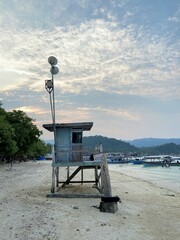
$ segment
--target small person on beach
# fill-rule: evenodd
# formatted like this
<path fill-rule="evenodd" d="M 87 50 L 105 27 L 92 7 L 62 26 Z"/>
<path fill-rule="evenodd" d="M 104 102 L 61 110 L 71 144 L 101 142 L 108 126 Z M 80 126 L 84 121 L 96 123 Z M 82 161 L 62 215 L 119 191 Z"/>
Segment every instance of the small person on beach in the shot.
<path fill-rule="evenodd" d="M 92 153 L 89 158 L 90 161 L 94 161 L 94 155 Z"/>

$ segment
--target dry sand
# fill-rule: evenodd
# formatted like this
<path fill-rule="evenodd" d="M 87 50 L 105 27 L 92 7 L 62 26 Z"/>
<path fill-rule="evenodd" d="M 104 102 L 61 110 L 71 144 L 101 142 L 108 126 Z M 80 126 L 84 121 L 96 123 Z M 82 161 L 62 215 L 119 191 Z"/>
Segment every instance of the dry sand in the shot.
<path fill-rule="evenodd" d="M 51 163 L 48 161 L 33 162 L 19 163 L 14 164 L 13 169 L 9 171 L 9 166 L 0 164 L 0 240 L 59 240 L 75 239 L 82 240 L 95 239 L 99 240 L 104 239 L 116 240 L 120 239 L 127 240 L 180 240 L 180 194 L 172 191 L 160 188 L 137 178 L 126 176 L 125 173 L 118 173 L 110 170 L 111 183 L 113 195 L 117 195 L 121 198 L 122 202 L 118 204 L 119 211 L 115 213 L 102 213 L 95 206 L 99 206 L 100 199 L 95 199 L 46 198 L 46 194 L 50 193 L 51 179 Z M 87 172 L 89 178 L 91 173 Z"/>

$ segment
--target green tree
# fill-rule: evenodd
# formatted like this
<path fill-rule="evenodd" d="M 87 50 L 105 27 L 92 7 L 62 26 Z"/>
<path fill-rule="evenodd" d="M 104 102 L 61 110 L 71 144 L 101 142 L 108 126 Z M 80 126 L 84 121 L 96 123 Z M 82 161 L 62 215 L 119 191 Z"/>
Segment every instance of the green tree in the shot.
<path fill-rule="evenodd" d="M 16 154 L 19 156 L 23 156 L 28 154 L 31 150 L 34 144 L 37 143 L 37 142 L 39 138 L 42 133 L 37 127 L 34 123 L 35 120 L 31 119 L 33 118 L 28 117 L 26 113 L 22 111 L 18 110 L 14 110 L 11 112 L 7 112 L 7 119 L 8 121 L 14 129 L 15 130 L 14 134 L 13 139 L 17 144 L 18 148 L 18 150 Z"/>
<path fill-rule="evenodd" d="M 5 114 L 6 115 L 5 111 L 2 111 L 2 109 L 0 109 L 0 151 L 1 159 L 5 157 L 6 156 L 10 157 L 14 155 L 18 151 L 18 147 L 15 140 L 13 140 L 13 139 L 15 135 L 15 131 L 13 127 L 7 122 L 6 118 Z"/>
<path fill-rule="evenodd" d="M 29 148 L 28 156 L 32 158 L 38 157 L 41 156 L 45 156 L 46 154 L 51 152 L 51 145 L 47 144 L 43 141 L 40 139 L 39 139 L 31 145 L 31 148 Z"/>

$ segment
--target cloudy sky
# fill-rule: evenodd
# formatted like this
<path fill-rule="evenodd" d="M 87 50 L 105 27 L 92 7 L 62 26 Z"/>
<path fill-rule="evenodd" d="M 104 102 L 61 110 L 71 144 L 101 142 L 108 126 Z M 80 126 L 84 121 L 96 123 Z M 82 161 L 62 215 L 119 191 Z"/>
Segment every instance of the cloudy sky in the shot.
<path fill-rule="evenodd" d="M 37 0 L 0 0 L 0 99 L 3 103 L 3 107 L 8 111 L 15 109 L 24 111 L 35 120 L 41 131 L 43 123 L 51 123 L 49 96 L 44 87 L 45 80 L 51 79 L 50 66 L 47 61 L 49 56 L 55 56 L 58 60 L 59 74 L 55 76 L 56 122 L 74 122 L 93 121 L 94 125 L 91 131 L 84 135 L 101 135 L 125 140 L 147 137 L 180 138 L 180 0 Z M 42 139 L 49 139 L 53 136 L 44 129 Z"/>

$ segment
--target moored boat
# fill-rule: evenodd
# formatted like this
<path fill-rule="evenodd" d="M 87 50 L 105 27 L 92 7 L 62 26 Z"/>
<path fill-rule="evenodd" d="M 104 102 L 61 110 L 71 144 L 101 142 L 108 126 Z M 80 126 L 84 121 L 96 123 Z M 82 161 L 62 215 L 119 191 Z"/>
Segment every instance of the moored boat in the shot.
<path fill-rule="evenodd" d="M 151 166 L 163 166 L 164 165 L 162 161 L 158 160 L 157 161 L 155 160 L 144 160 L 143 164 L 145 167 L 148 166 L 146 167 Z"/>
<path fill-rule="evenodd" d="M 143 164 L 144 162 L 144 158 L 137 158 L 131 161 L 131 162 L 136 165 L 139 164 Z"/>
<path fill-rule="evenodd" d="M 107 163 L 114 164 L 122 164 L 130 162 L 126 159 L 122 158 L 108 158 L 107 161 Z"/>
<path fill-rule="evenodd" d="M 128 159 L 124 157 L 121 153 L 108 153 L 106 154 L 107 162 L 107 163 L 112 164 L 121 164 L 128 163 L 129 161 Z"/>
<path fill-rule="evenodd" d="M 172 160 L 169 164 L 169 166 L 179 166 L 180 168 L 180 161 L 178 160 Z"/>
<path fill-rule="evenodd" d="M 143 161 L 143 165 L 146 167 L 147 166 L 162 166 L 162 156 L 145 156 Z"/>
<path fill-rule="evenodd" d="M 160 166 L 165 167 L 176 166 L 180 166 L 180 161 L 179 161 L 180 159 L 175 157 L 167 156 L 161 156 L 157 157 L 153 156 L 148 156 L 143 162 L 144 166 Z"/>

